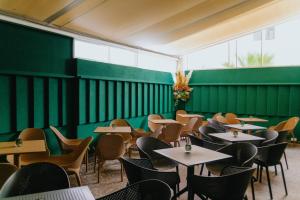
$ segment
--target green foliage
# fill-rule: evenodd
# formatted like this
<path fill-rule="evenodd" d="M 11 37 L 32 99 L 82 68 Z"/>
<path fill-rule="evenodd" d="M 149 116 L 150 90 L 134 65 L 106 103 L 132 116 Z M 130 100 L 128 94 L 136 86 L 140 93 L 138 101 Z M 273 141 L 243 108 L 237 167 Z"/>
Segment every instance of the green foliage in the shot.
<path fill-rule="evenodd" d="M 240 66 L 243 67 L 249 67 L 266 66 L 271 65 L 273 62 L 274 55 L 267 54 L 263 54 L 261 57 L 261 54 L 257 53 L 247 53 L 249 54 L 245 57 L 238 57 L 238 61 Z"/>

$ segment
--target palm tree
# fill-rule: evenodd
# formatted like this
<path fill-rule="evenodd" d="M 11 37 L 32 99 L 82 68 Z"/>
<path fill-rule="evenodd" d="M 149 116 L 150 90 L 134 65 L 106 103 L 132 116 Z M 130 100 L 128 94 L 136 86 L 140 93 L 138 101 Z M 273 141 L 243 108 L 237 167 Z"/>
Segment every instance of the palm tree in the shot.
<path fill-rule="evenodd" d="M 274 55 L 267 54 L 263 54 L 261 57 L 261 54 L 257 53 L 247 53 L 249 54 L 245 57 L 240 57 L 239 55 L 238 59 L 239 65 L 243 67 L 249 67 L 266 66 L 271 65 L 273 62 Z"/>

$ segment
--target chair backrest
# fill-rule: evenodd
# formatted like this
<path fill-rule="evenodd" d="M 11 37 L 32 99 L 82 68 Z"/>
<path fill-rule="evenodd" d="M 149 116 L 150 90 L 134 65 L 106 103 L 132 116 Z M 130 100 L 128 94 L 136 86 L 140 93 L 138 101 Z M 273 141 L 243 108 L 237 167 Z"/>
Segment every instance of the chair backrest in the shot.
<path fill-rule="evenodd" d="M 115 119 L 110 122 L 110 126 L 114 126 L 119 127 L 128 126 L 132 129 L 130 130 L 133 131 L 132 127 L 129 124 L 125 119 Z M 128 141 L 132 139 L 132 134 L 130 133 L 114 133 L 120 135 L 123 139 L 123 141 Z"/>
<path fill-rule="evenodd" d="M 206 125 L 207 126 L 201 126 L 199 129 L 200 136 L 205 139 L 209 141 L 213 141 L 214 139 L 209 136 L 210 133 L 218 133 L 218 130 L 215 129 L 210 126 Z"/>
<path fill-rule="evenodd" d="M 159 200 L 170 200 L 171 198 L 171 190 L 169 186 L 165 183 L 161 181 L 154 179 L 151 179 L 147 180 L 141 181 L 126 187 L 120 190 L 108 195 L 97 199 L 98 200 Z"/>
<path fill-rule="evenodd" d="M 155 132 L 156 129 L 160 127 L 161 127 L 161 125 L 153 123 L 152 121 L 151 123 L 151 120 L 162 119 L 161 115 L 155 114 L 150 114 L 148 117 L 148 126 L 151 132 Z"/>
<path fill-rule="evenodd" d="M 43 130 L 38 128 L 26 128 L 19 134 L 19 138 L 25 141 L 28 140 L 45 140 L 46 152 L 35 153 L 23 154 L 20 157 L 21 161 L 24 160 L 29 161 L 34 159 L 32 158 L 42 157 L 46 157 L 50 156 L 50 152 L 47 146 L 47 143 L 45 134 Z"/>
<path fill-rule="evenodd" d="M 227 113 L 225 114 L 225 118 L 227 122 L 227 123 L 232 124 L 239 124 L 240 122 L 237 118 L 236 120 L 237 116 L 237 115 L 233 113 Z"/>
<path fill-rule="evenodd" d="M 232 156 L 231 161 L 233 166 L 248 167 L 252 167 L 254 160 L 255 157 L 257 153 L 257 147 L 250 143 L 242 142 L 240 143 L 234 143 L 226 146 L 218 150 L 218 151 Z"/>
<path fill-rule="evenodd" d="M 222 113 L 220 111 L 219 113 L 215 113 L 212 117 L 212 119 L 216 120 L 216 117 L 220 115 L 222 115 Z"/>
<path fill-rule="evenodd" d="M 14 165 L 7 163 L 0 163 L 0 190 L 2 186 L 5 182 L 17 169 L 18 168 Z"/>
<path fill-rule="evenodd" d="M 177 110 L 176 113 L 176 121 L 177 121 L 183 124 L 187 124 L 189 122 L 189 118 L 182 117 L 177 114 L 186 114 L 188 113 L 184 110 Z"/>
<path fill-rule="evenodd" d="M 293 132 L 297 125 L 299 121 L 299 117 L 291 117 L 293 118 L 289 118 L 285 124 L 283 128 L 283 130 L 288 131 L 288 133 L 293 133 Z"/>
<path fill-rule="evenodd" d="M 97 151 L 96 151 L 100 160 L 114 160 L 119 158 L 124 155 L 125 151 L 125 149 L 123 139 L 120 135 L 116 135 L 114 134 L 112 135 L 103 135 L 99 140 L 97 146 Z"/>
<path fill-rule="evenodd" d="M 275 143 L 277 139 L 279 134 L 278 133 L 277 131 L 273 130 L 266 130 L 262 131 L 259 131 L 255 133 L 255 135 L 266 139 L 259 144 L 261 146 L 270 145 L 268 144 L 273 144 Z"/>
<path fill-rule="evenodd" d="M 175 123 L 173 124 L 169 124 L 165 126 L 162 130 L 162 134 L 161 132 L 162 137 L 161 137 L 163 141 L 168 142 L 166 143 L 174 142 L 178 140 L 179 140 L 181 132 L 182 132 L 183 125 L 179 123 Z M 160 139 L 160 136 L 159 137 Z"/>
<path fill-rule="evenodd" d="M 77 149 L 68 154 L 73 162 L 71 163 L 72 167 L 70 168 L 80 168 L 84 157 L 91 141 L 93 140 L 93 137 L 89 136 L 91 137 L 88 137 L 81 142 Z"/>
<path fill-rule="evenodd" d="M 172 146 L 156 138 L 150 137 L 139 137 L 136 142 L 139 153 L 141 158 L 147 158 L 151 160 L 153 160 L 161 158 L 166 158 L 161 155 L 153 151 L 157 149 L 171 148 Z"/>
<path fill-rule="evenodd" d="M 277 143 L 288 142 L 288 135 L 289 135 L 288 131 L 276 131 L 278 132 L 278 136 L 275 143 Z"/>
<path fill-rule="evenodd" d="M 279 164 L 285 150 L 285 147 L 286 149 L 288 143 L 286 142 L 282 142 L 284 143 L 271 144 L 266 146 L 258 147 L 258 154 L 257 158 L 261 161 L 270 166 L 274 165 Z"/>
<path fill-rule="evenodd" d="M 191 186 L 194 193 L 201 197 L 201 199 L 205 196 L 209 198 L 209 199 L 220 200 L 228 199 L 233 200 L 239 200 L 243 199 L 249 183 L 252 177 L 252 175 L 255 169 L 253 168 L 248 168 L 244 170 L 236 173 L 234 173 L 229 175 L 219 176 L 214 177 L 212 176 L 207 177 L 194 175 L 191 180 Z"/>
<path fill-rule="evenodd" d="M 227 146 L 224 144 L 222 144 L 206 140 L 203 138 L 199 138 L 195 136 L 191 135 L 189 135 L 189 136 L 191 143 L 191 144 L 199 146 L 205 148 L 212 150 L 216 150 L 221 149 L 221 148 Z"/>
<path fill-rule="evenodd" d="M 1 190 L 0 197 L 8 197 L 43 192 L 68 188 L 70 187 L 68 176 L 64 169 L 54 164 L 48 163 L 36 163 L 25 166 L 17 171 L 12 175 L 10 177 L 4 184 Z"/>
<path fill-rule="evenodd" d="M 50 125 L 51 126 L 49 126 L 52 131 L 55 135 L 59 142 L 60 148 L 63 149 L 63 143 L 66 143 L 66 139 L 62 133 L 55 127 Z"/>
<path fill-rule="evenodd" d="M 284 127 L 287 122 L 288 121 L 282 121 L 277 124 L 278 125 L 272 126 L 268 128 L 269 130 L 282 131 Z"/>
<path fill-rule="evenodd" d="M 140 160 L 138 159 L 134 159 L 126 158 L 122 157 L 121 160 L 125 170 L 128 181 L 129 184 L 133 184 L 142 180 L 144 180 L 143 173 L 143 168 L 144 168 L 142 163 L 138 161 Z M 150 161 L 147 159 L 141 159 L 141 161 Z"/>
<path fill-rule="evenodd" d="M 198 133 L 199 133 L 199 129 L 202 125 L 203 121 L 201 117 L 199 117 L 198 116 L 197 121 L 194 126 L 193 128 L 193 132 Z"/>
<path fill-rule="evenodd" d="M 217 115 L 215 118 L 215 120 L 219 122 L 220 123 L 224 124 L 228 124 L 228 122 L 226 118 L 221 115 Z"/>
<path fill-rule="evenodd" d="M 197 122 L 198 122 L 198 118 L 196 117 L 194 118 L 189 119 L 188 123 L 183 127 L 183 130 L 190 133 L 193 132 L 194 129 Z"/>

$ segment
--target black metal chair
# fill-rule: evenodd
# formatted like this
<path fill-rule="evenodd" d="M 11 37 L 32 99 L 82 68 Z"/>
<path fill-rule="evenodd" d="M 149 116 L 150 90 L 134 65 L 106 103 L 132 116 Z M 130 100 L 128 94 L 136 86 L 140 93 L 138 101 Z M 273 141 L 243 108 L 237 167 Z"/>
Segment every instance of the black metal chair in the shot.
<path fill-rule="evenodd" d="M 216 132 L 226 132 L 231 128 L 228 128 L 223 125 L 226 125 L 222 123 L 217 121 L 218 120 L 211 119 L 209 120 L 208 121 L 208 126 L 209 126 L 215 129 L 216 130 L 218 131 Z"/>
<path fill-rule="evenodd" d="M 153 168 L 152 164 L 150 160 L 145 158 L 140 159 L 136 159 L 126 158 L 122 157 L 121 160 L 122 162 L 130 185 L 143 180 L 153 179 L 157 179 L 166 183 L 173 189 L 175 195 L 179 190 L 179 188 L 180 178 L 177 172 L 169 172 L 159 171 Z"/>
<path fill-rule="evenodd" d="M 278 133 L 278 137 L 275 143 L 279 143 L 288 142 L 288 137 L 289 133 L 286 131 L 279 131 Z M 289 169 L 287 158 L 285 151 L 284 152 L 284 157 L 287 169 Z"/>
<path fill-rule="evenodd" d="M 193 193 L 200 197 L 200 199 L 207 199 L 209 198 L 215 200 L 241 200 L 245 198 L 245 193 L 247 189 L 248 185 L 251 180 L 253 172 L 254 172 L 255 168 L 242 168 L 233 172 L 231 168 L 230 171 L 224 171 L 222 176 L 211 177 L 199 176 L 194 175 L 191 180 L 191 185 Z"/>
<path fill-rule="evenodd" d="M 43 192 L 68 188 L 70 187 L 68 176 L 64 169 L 54 164 L 48 163 L 34 163 L 24 167 L 20 169 L 10 176 L 10 178 L 6 181 L 1 189 L 0 197 L 8 197 Z"/>
<path fill-rule="evenodd" d="M 139 137 L 136 142 L 139 153 L 141 158 L 145 158 L 149 159 L 152 163 L 154 167 L 154 168 L 159 169 L 165 170 L 166 169 L 171 169 L 176 167 L 176 171 L 178 172 L 178 163 L 175 162 L 155 152 L 154 150 L 168 148 L 172 148 L 172 145 L 166 143 L 158 139 L 151 137 Z"/>
<path fill-rule="evenodd" d="M 268 130 L 264 131 L 258 131 L 254 134 L 257 136 L 263 138 L 264 138 L 266 139 L 262 141 L 256 146 L 265 146 L 270 144 L 274 144 L 275 143 L 277 139 L 279 134 L 278 133 L 277 131 L 273 130 Z"/>
<path fill-rule="evenodd" d="M 267 168 L 266 169 L 267 178 L 270 196 L 272 200 L 273 198 L 269 172 L 269 167 L 272 166 L 280 165 L 286 195 L 288 195 L 285 177 L 281 161 L 280 161 L 283 155 L 288 143 L 284 142 L 285 143 L 271 144 L 266 146 L 258 147 L 258 153 L 254 161 L 258 166 L 257 173 L 257 179 L 259 178 L 261 183 L 262 173 L 263 167 Z"/>
<path fill-rule="evenodd" d="M 189 135 L 190 140 L 192 145 L 195 145 L 212 150 L 217 150 L 225 146 L 226 146 L 226 144 L 222 144 L 206 140 L 204 139 L 206 138 L 200 138 L 193 135 Z M 202 163 L 200 171 L 200 175 L 202 175 L 204 167 L 204 163 L 203 165 Z"/>
<path fill-rule="evenodd" d="M 257 147 L 254 145 L 250 143 L 240 142 L 242 143 L 234 143 L 226 146 L 216 151 L 227 154 L 232 156 L 233 157 L 227 159 L 213 162 L 206 164 L 206 166 L 209 172 L 219 175 L 225 167 L 229 166 L 246 167 L 252 167 L 254 160 L 255 157 L 257 153 Z"/>
<path fill-rule="evenodd" d="M 151 180 L 144 180 L 128 186 L 120 190 L 106 196 L 96 199 L 99 200 L 170 200 L 171 196 L 171 190 L 169 186 L 165 183 L 161 181 L 153 179 Z"/>
<path fill-rule="evenodd" d="M 216 137 L 212 137 L 208 134 L 213 133 L 219 133 L 226 132 L 225 130 L 221 131 L 222 130 L 218 130 L 208 125 L 206 126 L 201 126 L 199 129 L 200 136 L 207 141 L 209 141 L 217 143 L 222 143 L 227 145 L 231 143 L 228 142 L 220 139 L 214 138 Z"/>

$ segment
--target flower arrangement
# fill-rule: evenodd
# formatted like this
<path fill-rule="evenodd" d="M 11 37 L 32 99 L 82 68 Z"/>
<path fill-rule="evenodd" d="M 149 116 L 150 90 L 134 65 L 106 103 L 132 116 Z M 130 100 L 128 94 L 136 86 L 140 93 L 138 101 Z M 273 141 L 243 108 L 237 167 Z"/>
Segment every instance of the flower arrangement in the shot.
<path fill-rule="evenodd" d="M 179 106 L 178 105 L 180 101 L 185 102 L 187 102 L 190 97 L 190 93 L 192 92 L 192 88 L 190 88 L 188 84 L 192 74 L 192 71 L 189 71 L 189 72 L 186 76 L 182 69 L 180 66 L 175 73 L 176 79 L 173 88 L 173 93 L 175 101 L 175 106 Z"/>

